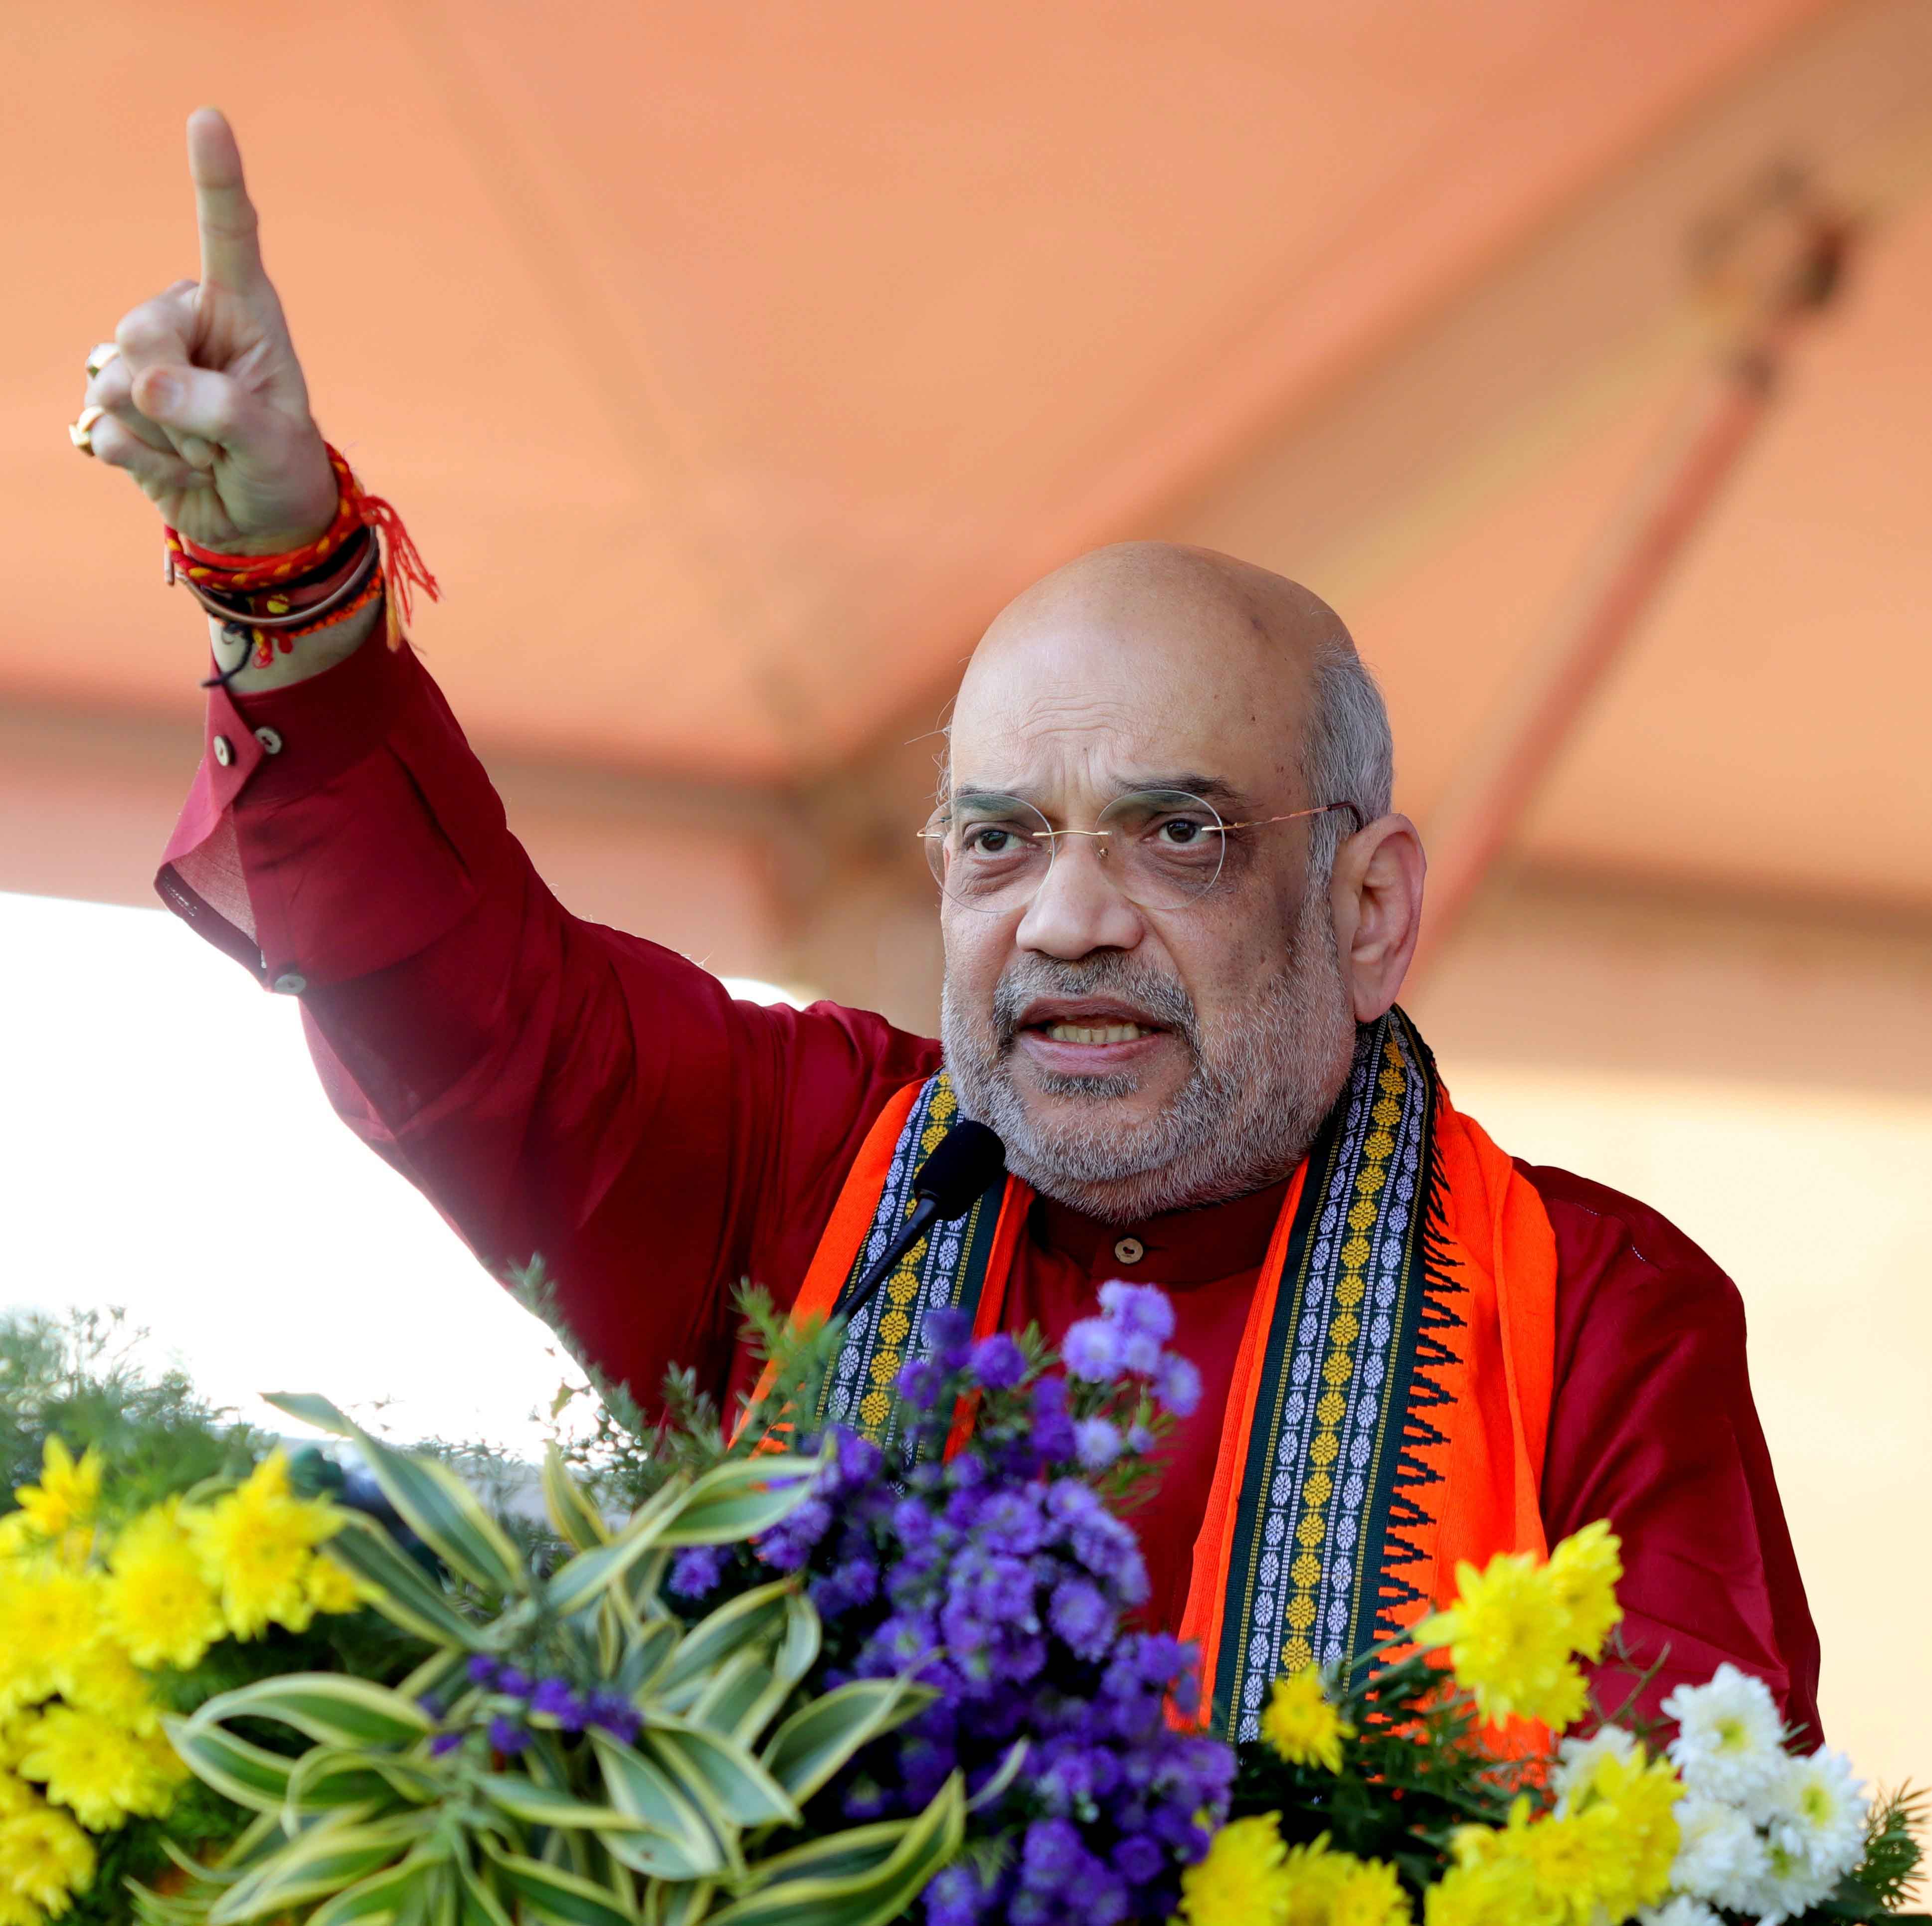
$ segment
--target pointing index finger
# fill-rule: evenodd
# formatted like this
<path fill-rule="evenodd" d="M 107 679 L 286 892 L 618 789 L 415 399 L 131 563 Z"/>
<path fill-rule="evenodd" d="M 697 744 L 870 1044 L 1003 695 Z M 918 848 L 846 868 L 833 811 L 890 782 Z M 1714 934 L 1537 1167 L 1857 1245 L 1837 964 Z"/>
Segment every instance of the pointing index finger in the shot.
<path fill-rule="evenodd" d="M 233 292 L 247 292 L 266 280 L 259 250 L 257 216 L 245 189 L 239 148 L 225 118 L 217 109 L 204 108 L 191 115 L 187 124 L 190 170 L 195 190 L 203 282 L 220 286 Z"/>

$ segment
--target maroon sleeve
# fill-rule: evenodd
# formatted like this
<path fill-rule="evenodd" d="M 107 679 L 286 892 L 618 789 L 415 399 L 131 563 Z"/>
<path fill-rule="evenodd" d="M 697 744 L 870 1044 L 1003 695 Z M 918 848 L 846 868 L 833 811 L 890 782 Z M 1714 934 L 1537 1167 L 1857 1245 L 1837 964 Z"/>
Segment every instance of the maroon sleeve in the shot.
<path fill-rule="evenodd" d="M 1648 1716 L 1678 1682 L 1702 1683 L 1726 1660 L 1767 1681 L 1791 1722 L 1820 1743 L 1816 1695 L 1820 1651 L 1748 1380 L 1743 1303 L 1736 1287 L 1702 1251 L 1657 1212 L 1602 1186 L 1552 1168 L 1520 1166 L 1541 1196 L 1556 1234 L 1558 1264 L 1552 1404 L 1541 1497 L 1544 1526 L 1552 1543 L 1595 1519 L 1609 1518 L 1623 1542 L 1624 1642 L 1642 1666 L 1661 1660 L 1661 1670 L 1640 1702 Z M 1628 1672 L 1606 1666 L 1597 1683 L 1599 1701 L 1614 1708 L 1634 1683 Z"/>
<path fill-rule="evenodd" d="M 300 997 L 311 1050 L 332 1102 L 348 1124 L 418 1187 L 493 1271 L 542 1256 L 574 1337 L 593 1362 L 649 1401 L 670 1362 L 688 1364 L 718 1384 L 731 1364 L 730 1288 L 747 1276 L 790 1301 L 864 1132 L 893 1089 L 937 1065 L 938 1046 L 895 1030 L 880 1018 L 823 1004 L 802 1012 L 734 1001 L 715 977 L 663 947 L 569 916 L 538 878 L 442 697 L 412 654 L 371 643 L 314 679 L 238 700 L 212 692 L 206 757 L 157 881 L 164 902 L 270 988 Z"/>

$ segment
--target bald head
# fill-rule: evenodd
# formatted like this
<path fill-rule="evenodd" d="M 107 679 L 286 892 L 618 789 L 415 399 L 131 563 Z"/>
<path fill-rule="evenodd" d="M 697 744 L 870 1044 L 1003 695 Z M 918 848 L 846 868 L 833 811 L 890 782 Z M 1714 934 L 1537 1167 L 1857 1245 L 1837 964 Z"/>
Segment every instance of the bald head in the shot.
<path fill-rule="evenodd" d="M 952 774 L 964 783 L 997 782 L 985 759 L 1059 733 L 1090 762 L 1106 737 L 1115 758 L 1141 761 L 1110 773 L 1152 778 L 1219 769 L 1231 752 L 1277 800 L 1285 786 L 1304 802 L 1352 801 L 1371 820 L 1389 808 L 1390 755 L 1385 712 L 1339 616 L 1312 591 L 1268 570 L 1209 550 L 1160 542 L 1133 542 L 1100 549 L 1076 559 L 1024 591 L 993 620 L 974 653 L 961 687 L 951 731 Z M 1317 842 L 1332 850 L 1334 824 Z"/>

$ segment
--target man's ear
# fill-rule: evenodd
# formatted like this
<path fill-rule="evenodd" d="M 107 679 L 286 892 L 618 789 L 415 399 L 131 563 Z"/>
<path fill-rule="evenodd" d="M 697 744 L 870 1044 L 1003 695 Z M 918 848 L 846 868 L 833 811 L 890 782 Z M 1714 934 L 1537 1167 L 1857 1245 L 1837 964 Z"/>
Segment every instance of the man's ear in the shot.
<path fill-rule="evenodd" d="M 1366 825 L 1341 844 L 1336 854 L 1330 886 L 1337 955 L 1358 1022 L 1370 1022 L 1382 1016 L 1396 999 L 1419 935 L 1426 861 L 1418 833 L 1406 816 L 1390 813 Z"/>

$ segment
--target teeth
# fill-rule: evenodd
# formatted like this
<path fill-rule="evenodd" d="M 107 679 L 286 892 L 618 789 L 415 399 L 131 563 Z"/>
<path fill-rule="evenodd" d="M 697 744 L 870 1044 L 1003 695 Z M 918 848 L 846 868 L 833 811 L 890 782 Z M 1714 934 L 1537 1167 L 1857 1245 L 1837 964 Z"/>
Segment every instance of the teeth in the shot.
<path fill-rule="evenodd" d="M 1050 1024 L 1046 1033 L 1052 1040 L 1064 1042 L 1091 1045 L 1120 1043 L 1134 1041 L 1145 1034 L 1142 1026 L 1132 1022 L 1115 1023 L 1099 1025 L 1084 1025 L 1064 1022 Z"/>

